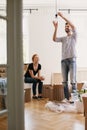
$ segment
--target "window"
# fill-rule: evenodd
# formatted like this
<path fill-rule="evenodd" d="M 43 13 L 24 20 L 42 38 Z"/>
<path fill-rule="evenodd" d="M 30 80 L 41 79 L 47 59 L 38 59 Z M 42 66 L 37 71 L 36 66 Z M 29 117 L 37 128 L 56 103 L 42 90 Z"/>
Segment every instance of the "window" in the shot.
<path fill-rule="evenodd" d="M 7 62 L 7 46 L 6 33 L 6 28 L 7 24 L 6 26 L 6 20 L 4 20 L 4 19 L 0 17 L 0 64 L 6 64 Z M 6 16 L 6 0 L 2 0 L 4 1 L 0 0 L 0 16 L 4 16 L 2 17 Z"/>
<path fill-rule="evenodd" d="M 29 61 L 29 15 L 26 13 L 24 13 L 23 18 L 23 57 L 24 63 L 28 63 Z"/>

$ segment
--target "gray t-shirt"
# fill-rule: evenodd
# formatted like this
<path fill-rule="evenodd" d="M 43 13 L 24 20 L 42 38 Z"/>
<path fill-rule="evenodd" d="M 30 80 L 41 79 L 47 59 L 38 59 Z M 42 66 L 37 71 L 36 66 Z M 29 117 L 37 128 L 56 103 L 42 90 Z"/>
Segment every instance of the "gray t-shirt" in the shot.
<path fill-rule="evenodd" d="M 75 29 L 73 30 L 72 31 L 72 35 L 63 37 L 60 37 L 56 38 L 56 42 L 62 42 L 62 61 L 63 59 L 72 58 L 76 57 L 76 44 L 77 34 Z"/>

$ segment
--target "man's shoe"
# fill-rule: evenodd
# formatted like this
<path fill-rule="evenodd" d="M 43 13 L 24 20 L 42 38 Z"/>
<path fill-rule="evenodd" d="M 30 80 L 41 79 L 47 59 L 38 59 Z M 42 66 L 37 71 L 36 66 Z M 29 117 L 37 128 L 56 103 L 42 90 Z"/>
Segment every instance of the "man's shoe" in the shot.
<path fill-rule="evenodd" d="M 77 93 L 77 90 L 73 89 L 75 90 L 72 90 L 72 93 Z"/>
<path fill-rule="evenodd" d="M 64 103 L 70 103 L 70 101 L 66 98 L 61 101 Z"/>

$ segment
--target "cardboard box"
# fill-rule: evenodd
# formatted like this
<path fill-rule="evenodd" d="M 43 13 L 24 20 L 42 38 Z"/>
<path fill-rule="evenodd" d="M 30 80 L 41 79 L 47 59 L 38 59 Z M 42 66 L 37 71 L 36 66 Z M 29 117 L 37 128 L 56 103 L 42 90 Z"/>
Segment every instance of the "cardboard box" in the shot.
<path fill-rule="evenodd" d="M 65 98 L 64 93 L 64 88 L 62 84 L 57 84 L 59 85 L 55 85 L 53 86 L 54 94 L 54 100 L 59 101 L 61 101 Z"/>
<path fill-rule="evenodd" d="M 80 92 L 84 83 L 77 83 L 77 88 Z"/>
<path fill-rule="evenodd" d="M 0 110 L 2 110 L 6 108 L 5 99 L 3 95 L 0 95 Z"/>
<path fill-rule="evenodd" d="M 24 91 L 24 95 L 25 99 L 24 97 L 25 102 L 27 102 L 31 101 L 31 88 L 26 88 L 24 89 L 25 93 Z"/>
<path fill-rule="evenodd" d="M 49 98 L 50 97 L 50 91 L 52 91 L 52 86 L 51 85 L 43 85 L 43 89 L 42 89 L 42 95 L 44 98 Z M 51 90 L 50 90 L 51 89 Z"/>
<path fill-rule="evenodd" d="M 48 85 L 43 85 L 43 93 L 42 93 L 44 98 L 49 98 L 49 100 L 54 101 L 52 100 L 60 101 L 64 99 L 65 98 L 64 95 L 64 88 L 62 84 L 57 84 L 59 85 L 52 85 L 54 86 Z"/>

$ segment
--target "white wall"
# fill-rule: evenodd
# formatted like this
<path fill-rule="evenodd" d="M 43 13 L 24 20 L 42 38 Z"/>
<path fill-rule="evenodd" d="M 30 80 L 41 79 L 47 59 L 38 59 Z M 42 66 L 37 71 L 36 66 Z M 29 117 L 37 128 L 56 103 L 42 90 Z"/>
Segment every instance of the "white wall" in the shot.
<path fill-rule="evenodd" d="M 52 39 L 53 32 L 54 30 L 52 22 L 55 14 L 54 13 L 54 9 L 53 11 L 49 8 L 50 9 L 44 8 L 39 8 L 38 12 L 32 12 L 34 13 L 30 14 L 29 20 L 30 18 L 30 48 L 29 53 L 30 51 L 30 56 L 31 58 L 34 53 L 38 53 L 40 58 L 40 62 L 42 65 L 42 73 L 45 77 L 45 81 L 43 82 L 48 83 L 52 82 L 51 81 L 51 73 L 53 72 L 57 72 L 59 71 L 60 73 L 60 68 L 61 52 L 61 47 L 60 43 L 59 45 L 53 42 Z"/>
<path fill-rule="evenodd" d="M 43 6 L 39 7 L 38 6 L 38 11 L 32 11 L 31 15 L 30 13 L 29 16 L 29 38 L 30 36 L 29 41 L 30 41 L 29 46 L 29 62 L 31 62 L 31 58 L 34 53 L 38 53 L 40 58 L 40 62 L 42 65 L 42 75 L 46 76 L 45 77 L 45 79 L 44 83 L 51 83 L 51 74 L 55 72 L 61 72 L 61 43 L 55 43 L 52 41 L 53 31 L 54 33 L 54 28 L 52 22 L 54 19 L 55 12 L 55 8 L 51 6 L 49 7 L 45 6 L 41 7 Z M 86 53 L 86 49 L 87 47 L 86 42 L 87 38 L 86 40 L 87 35 L 84 31 L 85 27 L 86 28 L 85 24 L 87 20 L 86 17 L 86 12 L 75 12 L 68 14 L 68 12 L 63 12 L 66 17 L 75 23 L 75 26 L 76 24 L 78 35 L 79 33 L 78 40 L 77 49 L 79 54 L 78 59 L 78 67 L 87 67 L 87 62 L 85 62 L 84 57 L 84 56 Z M 66 35 L 64 31 L 64 27 L 65 23 L 61 18 L 58 18 L 59 24 L 59 31 L 58 29 L 59 36 L 61 36 Z"/>

